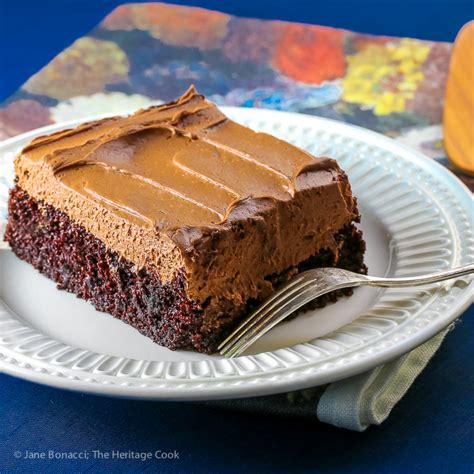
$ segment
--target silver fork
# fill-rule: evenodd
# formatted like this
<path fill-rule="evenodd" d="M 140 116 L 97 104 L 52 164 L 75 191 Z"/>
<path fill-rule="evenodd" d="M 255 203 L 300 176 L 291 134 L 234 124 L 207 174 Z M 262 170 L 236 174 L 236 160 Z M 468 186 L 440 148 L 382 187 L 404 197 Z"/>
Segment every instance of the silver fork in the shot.
<path fill-rule="evenodd" d="M 251 345 L 276 325 L 308 302 L 329 292 L 345 288 L 364 286 L 387 287 L 406 287 L 429 284 L 474 273 L 474 263 L 438 273 L 408 278 L 381 278 L 363 275 L 337 268 L 322 268 L 308 270 L 297 275 L 269 298 L 225 339 L 218 347 L 221 355 L 229 358 L 238 357 Z"/>

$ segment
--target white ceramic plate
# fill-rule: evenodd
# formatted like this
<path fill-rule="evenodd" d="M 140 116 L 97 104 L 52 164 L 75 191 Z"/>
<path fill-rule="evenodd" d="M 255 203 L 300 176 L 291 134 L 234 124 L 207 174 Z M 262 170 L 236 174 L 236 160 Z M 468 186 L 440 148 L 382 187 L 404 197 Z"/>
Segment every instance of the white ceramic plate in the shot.
<path fill-rule="evenodd" d="M 91 305 L 71 294 L 56 289 L 54 284 L 5 249 L 0 252 L 0 368 L 3 372 L 53 386 L 101 394 L 148 399 L 212 399 L 257 396 L 319 385 L 362 372 L 411 350 L 434 335 L 454 320 L 470 303 L 472 296 L 472 280 L 413 289 L 357 289 L 353 297 L 344 299 L 321 310 L 312 311 L 280 325 L 263 338 L 244 356 L 234 360 L 182 351 L 173 352 L 157 345 L 109 315 L 97 312 Z M 359 199 L 363 229 L 368 246 L 367 261 L 371 274 L 397 276 L 424 274 L 468 263 L 474 261 L 473 204 L 471 194 L 454 176 L 432 160 L 388 138 L 360 128 L 324 119 L 301 115 L 253 109 L 222 108 L 230 117 L 253 128 L 274 134 L 314 153 L 335 157 L 348 173 L 355 194 Z M 0 214 L 4 226 L 6 214 L 7 192 L 13 181 L 12 159 L 15 153 L 35 136 L 73 125 L 80 121 L 43 128 L 9 140 L 0 145 Z"/>

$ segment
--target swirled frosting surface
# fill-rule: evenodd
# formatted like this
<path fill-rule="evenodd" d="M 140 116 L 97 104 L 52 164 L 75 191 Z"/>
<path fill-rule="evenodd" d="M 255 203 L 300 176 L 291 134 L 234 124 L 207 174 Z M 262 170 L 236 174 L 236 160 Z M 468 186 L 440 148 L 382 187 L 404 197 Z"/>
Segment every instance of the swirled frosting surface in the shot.
<path fill-rule="evenodd" d="M 219 109 L 191 87 L 182 97 L 171 103 L 139 111 L 127 117 L 115 117 L 92 122 L 35 139 L 14 161 L 19 186 L 40 203 L 45 202 L 60 210 L 100 240 L 107 248 L 134 263 L 138 268 L 151 267 L 165 283 L 180 273 L 186 274 L 186 291 L 190 298 L 204 304 L 210 327 L 227 313 L 242 307 L 249 298 L 260 298 L 273 290 L 266 276 L 285 271 L 289 273 L 300 263 L 324 248 L 338 257 L 340 243 L 334 235 L 358 217 L 357 205 L 345 174 L 333 159 L 315 157 L 292 145 L 267 134 L 253 131 L 226 118 Z"/>
<path fill-rule="evenodd" d="M 257 133 L 226 118 L 215 105 L 207 101 L 192 87 L 175 102 L 143 110 L 125 118 L 114 118 L 83 125 L 75 129 L 63 131 L 51 136 L 38 138 L 23 151 L 26 158 L 33 161 L 40 160 L 53 171 L 58 182 L 139 225 L 157 228 L 161 230 L 175 228 L 181 225 L 198 226 L 223 223 L 239 202 L 248 198 L 271 198 L 285 201 L 294 197 L 297 177 L 310 170 L 335 168 L 333 160 L 316 158 L 304 151 L 265 133 Z"/>

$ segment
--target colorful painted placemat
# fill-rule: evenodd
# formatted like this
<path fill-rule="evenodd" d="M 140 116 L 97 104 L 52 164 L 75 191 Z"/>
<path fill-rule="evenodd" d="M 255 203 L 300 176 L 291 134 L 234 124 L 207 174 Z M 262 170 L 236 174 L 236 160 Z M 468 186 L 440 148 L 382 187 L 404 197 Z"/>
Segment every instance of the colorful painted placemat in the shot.
<path fill-rule="evenodd" d="M 249 107 L 260 107 L 318 115 L 363 126 L 396 138 L 449 166 L 442 144 L 441 121 L 445 86 L 451 48 L 450 44 L 403 38 L 373 36 L 321 26 L 240 18 L 209 10 L 156 3 L 124 5 L 116 9 L 86 36 L 79 39 L 30 79 L 0 107 L 0 140 L 43 125 L 98 113 L 117 112 L 175 98 L 193 82 L 202 93 L 219 104 Z"/>
<path fill-rule="evenodd" d="M 124 5 L 116 9 L 85 37 L 80 38 L 31 78 L 12 96 L 0 106 L 0 139 L 4 139 L 44 125 L 105 113 L 111 114 L 173 99 L 185 91 L 191 83 L 212 100 L 221 105 L 265 108 L 311 114 L 347 122 L 371 129 L 397 139 L 450 167 L 443 148 L 441 124 L 444 92 L 451 50 L 451 44 L 403 38 L 373 36 L 329 27 L 240 18 L 214 11 L 155 3 Z M 422 370 L 442 341 L 444 333 L 386 368 L 400 388 L 398 397 L 385 397 L 381 386 L 391 386 L 386 375 L 381 379 L 376 369 L 351 380 L 292 394 L 223 403 L 232 407 L 263 412 L 316 417 L 337 425 L 360 430 L 374 423 L 380 423 Z M 330 410 L 345 402 L 347 417 L 343 418 Z M 473 190 L 474 179 L 455 171 Z M 378 396 L 368 401 L 363 396 L 378 387 Z M 371 408 L 382 401 L 385 407 L 381 414 Z"/>
<path fill-rule="evenodd" d="M 79 39 L 31 78 L 0 107 L 0 140 L 47 124 L 99 113 L 117 112 L 175 98 L 193 82 L 202 93 L 219 104 L 247 107 L 259 107 L 318 115 L 359 125 L 396 138 L 450 167 L 443 148 L 441 123 L 443 99 L 452 44 L 411 39 L 368 35 L 322 26 L 239 18 L 215 11 L 156 3 L 124 5 L 117 8 L 86 36 Z M 472 185 L 474 180 L 458 174 Z"/>

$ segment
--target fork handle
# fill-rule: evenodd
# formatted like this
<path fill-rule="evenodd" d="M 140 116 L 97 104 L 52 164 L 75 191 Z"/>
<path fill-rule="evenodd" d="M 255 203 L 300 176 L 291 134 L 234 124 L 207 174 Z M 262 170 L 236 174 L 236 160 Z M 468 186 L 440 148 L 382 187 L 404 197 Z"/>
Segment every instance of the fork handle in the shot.
<path fill-rule="evenodd" d="M 382 287 L 404 287 L 429 284 L 454 278 L 469 274 L 474 272 L 474 264 L 467 265 L 448 270 L 443 272 L 408 278 L 381 278 L 367 276 L 362 285 Z"/>

